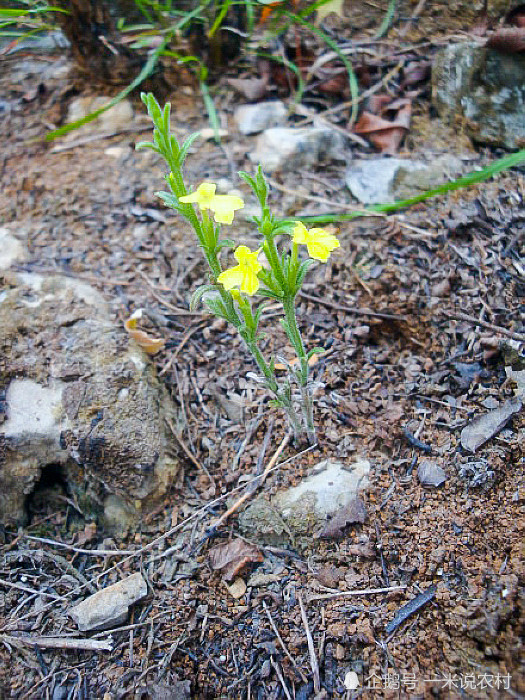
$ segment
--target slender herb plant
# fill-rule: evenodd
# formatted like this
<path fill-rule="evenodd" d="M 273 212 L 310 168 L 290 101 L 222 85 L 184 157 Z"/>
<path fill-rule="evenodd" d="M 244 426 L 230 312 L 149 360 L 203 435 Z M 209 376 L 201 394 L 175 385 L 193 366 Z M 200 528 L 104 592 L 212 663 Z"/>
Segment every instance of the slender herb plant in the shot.
<path fill-rule="evenodd" d="M 326 263 L 332 251 L 340 246 L 336 236 L 321 228 L 307 229 L 299 220 L 284 223 L 273 215 L 268 206 L 268 185 L 260 167 L 255 176 L 240 171 L 239 176 L 250 186 L 260 203 L 261 216 L 254 219 L 262 243 L 254 252 L 245 244 L 237 245 L 231 238 L 222 238 L 221 226 L 233 224 L 235 213 L 245 205 L 239 196 L 216 195 L 216 184 L 209 182 L 202 183 L 189 194 L 183 176 L 183 166 L 189 148 L 199 134 L 192 134 L 181 146 L 170 130 L 170 103 L 161 108 L 152 94 L 142 94 L 142 99 L 154 124 L 153 141 L 137 143 L 137 148 L 150 148 L 162 156 L 170 168 L 166 178 L 168 190 L 156 193 L 166 204 L 179 212 L 192 227 L 209 267 L 209 284 L 201 286 L 193 295 L 192 306 L 201 299 L 215 315 L 224 319 L 236 328 L 261 373 L 256 379 L 267 388 L 272 397 L 272 404 L 284 409 L 297 442 L 305 436 L 312 445 L 316 439 L 313 412 L 313 385 L 309 376 L 309 359 L 322 348 L 306 349 L 296 318 L 296 298 L 309 268 L 317 260 Z M 265 305 L 253 301 L 255 297 L 271 298 L 282 305 L 282 325 L 297 357 L 295 365 L 287 362 L 287 373 L 284 379 L 277 378 L 274 358 L 268 360 L 263 354 L 259 324 Z M 223 249 L 233 248 L 237 265 L 223 270 L 221 259 Z M 306 246 L 309 258 L 303 260 L 299 254 L 301 245 Z M 267 260 L 267 268 L 259 260 L 261 255 Z M 290 244 L 282 245 L 282 238 Z"/>

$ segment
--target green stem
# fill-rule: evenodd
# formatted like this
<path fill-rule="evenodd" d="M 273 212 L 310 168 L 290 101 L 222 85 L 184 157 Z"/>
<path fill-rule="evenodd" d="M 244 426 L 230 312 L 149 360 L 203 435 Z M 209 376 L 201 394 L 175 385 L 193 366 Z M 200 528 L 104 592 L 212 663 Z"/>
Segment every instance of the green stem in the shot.
<path fill-rule="evenodd" d="M 308 384 L 309 367 L 308 366 L 308 358 L 302 337 L 297 324 L 295 305 L 295 297 L 290 295 L 286 295 L 283 300 L 283 304 L 289 337 L 297 353 L 300 363 L 300 381 L 301 405 L 304 417 L 307 436 L 310 443 L 314 445 L 315 439 L 315 430 L 313 416 L 313 404 L 311 390 Z"/>

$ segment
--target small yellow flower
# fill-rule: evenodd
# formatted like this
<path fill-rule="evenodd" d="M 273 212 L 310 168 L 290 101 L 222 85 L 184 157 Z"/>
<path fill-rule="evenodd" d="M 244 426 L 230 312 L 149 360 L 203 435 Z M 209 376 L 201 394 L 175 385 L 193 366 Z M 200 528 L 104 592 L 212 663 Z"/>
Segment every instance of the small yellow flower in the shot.
<path fill-rule="evenodd" d="M 239 287 L 240 291 L 249 295 L 252 295 L 256 293 L 260 285 L 257 273 L 263 268 L 257 259 L 261 249 L 251 252 L 247 246 L 241 245 L 235 250 L 234 255 L 239 264 L 221 273 L 217 279 L 219 283 L 223 285 L 226 290 L 231 290 L 235 287 Z"/>
<path fill-rule="evenodd" d="M 239 197 L 231 195 L 215 195 L 216 185 L 212 183 L 205 183 L 199 185 L 197 189 L 194 193 L 179 198 L 179 201 L 186 203 L 197 203 L 201 210 L 210 209 L 214 214 L 214 218 L 217 223 L 232 224 L 235 210 L 243 208 L 244 204 L 243 200 Z"/>
<path fill-rule="evenodd" d="M 302 223 L 298 222 L 293 229 L 293 242 L 297 244 L 303 244 L 307 246 L 308 254 L 313 258 L 321 261 L 326 262 L 331 252 L 340 246 L 338 239 L 332 234 L 322 228 L 313 228 L 308 231 Z"/>

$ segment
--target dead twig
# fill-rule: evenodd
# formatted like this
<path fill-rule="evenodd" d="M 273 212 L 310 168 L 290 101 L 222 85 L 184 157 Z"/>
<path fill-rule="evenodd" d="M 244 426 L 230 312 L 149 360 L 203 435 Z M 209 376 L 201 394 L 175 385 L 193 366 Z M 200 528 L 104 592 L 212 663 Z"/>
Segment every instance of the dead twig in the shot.
<path fill-rule="evenodd" d="M 314 691 L 316 695 L 320 692 L 320 680 L 319 665 L 311 632 L 309 628 L 308 620 L 303 602 L 300 594 L 298 594 L 298 599 L 301 612 L 301 615 L 306 634 L 312 671 L 314 686 Z"/>
<path fill-rule="evenodd" d="M 210 529 L 215 530 L 223 524 L 232 514 L 236 512 L 241 505 L 252 496 L 255 491 L 263 484 L 267 476 L 270 472 L 272 468 L 276 463 L 280 455 L 289 443 L 293 433 L 287 433 L 266 467 L 262 475 L 256 479 L 255 485 L 244 493 L 220 518 L 213 523 Z"/>
<path fill-rule="evenodd" d="M 97 651 L 112 651 L 113 647 L 113 640 L 100 640 L 79 638 L 67 637 L 51 637 L 41 636 L 21 637 L 10 635 L 0 635 L 0 641 L 15 647 L 22 645 L 42 648 L 72 650 Z"/>
<path fill-rule="evenodd" d="M 338 203 L 332 200 L 298 191 L 297 189 L 290 189 L 278 183 L 267 175 L 266 178 L 268 182 L 273 188 L 286 194 L 294 196 L 294 197 L 316 202 L 347 211 L 356 212 L 364 216 L 381 217 L 386 217 L 386 214 L 379 212 L 372 212 L 368 210 L 362 209 L 351 204 Z"/>
<path fill-rule="evenodd" d="M 520 333 L 498 326 L 461 312 L 449 311 L 441 309 L 438 313 L 451 319 L 469 322 L 497 333 L 499 333 L 525 343 L 525 334 Z"/>
<path fill-rule="evenodd" d="M 214 480 L 209 471 L 204 464 L 199 461 L 193 454 L 185 443 L 180 434 L 176 430 L 173 424 L 167 416 L 166 421 L 173 435 L 179 444 L 185 454 L 192 463 L 200 470 L 204 472 L 213 486 L 216 494 L 217 488 Z"/>
<path fill-rule="evenodd" d="M 293 700 L 287 687 L 283 676 L 281 670 L 279 666 L 274 659 L 272 655 L 270 658 L 271 663 L 282 686 L 284 692 L 288 700 Z"/>
<path fill-rule="evenodd" d="M 299 296 L 306 299 L 313 301 L 323 306 L 347 313 L 358 315 L 381 318 L 387 320 L 406 321 L 406 317 L 396 315 L 373 311 L 369 309 L 356 307 L 351 307 L 335 303 L 313 295 L 308 294 L 300 290 Z"/>
<path fill-rule="evenodd" d="M 393 586 L 381 588 L 369 589 L 362 589 L 350 591 L 339 591 L 327 594 L 316 595 L 309 597 L 309 601 L 327 600 L 339 597 L 348 597 L 366 595 L 370 595 L 386 593 L 393 591 L 406 589 L 407 585 L 401 585 L 397 586 Z"/>
<path fill-rule="evenodd" d="M 263 599 L 262 604 L 271 626 L 277 639 L 281 646 L 285 654 L 288 658 L 297 672 L 305 684 L 309 681 L 299 668 L 296 663 L 294 659 L 290 654 L 277 628 L 265 601 Z"/>

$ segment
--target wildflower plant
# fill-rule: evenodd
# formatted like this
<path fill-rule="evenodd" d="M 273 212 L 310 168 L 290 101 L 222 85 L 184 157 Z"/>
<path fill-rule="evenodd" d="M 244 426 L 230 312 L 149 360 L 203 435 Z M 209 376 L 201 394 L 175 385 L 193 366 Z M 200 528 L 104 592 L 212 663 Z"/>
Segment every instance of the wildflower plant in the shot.
<path fill-rule="evenodd" d="M 316 440 L 313 416 L 313 385 L 309 376 L 309 361 L 313 354 L 323 350 L 316 347 L 307 352 L 296 319 L 296 299 L 308 270 L 315 260 L 326 262 L 332 251 L 340 246 L 336 236 L 321 228 L 308 229 L 300 222 L 280 221 L 271 213 L 267 203 L 268 186 L 260 166 L 255 176 L 240 171 L 239 176 L 250 186 L 260 203 L 261 217 L 253 217 L 262 243 L 255 251 L 229 238 L 221 238 L 221 225 L 232 225 L 236 212 L 245 205 L 240 197 L 229 195 L 217 195 L 215 183 L 203 182 L 192 193 L 187 192 L 182 171 L 188 150 L 199 133 L 193 134 L 181 146 L 170 130 L 170 103 L 162 109 L 152 94 L 141 95 L 154 125 L 153 141 L 137 143 L 137 148 L 149 148 L 160 154 L 167 162 L 169 169 L 166 179 L 168 190 L 156 193 L 166 204 L 179 212 L 193 228 L 209 267 L 210 283 L 202 286 L 192 295 L 192 307 L 202 300 L 215 315 L 224 319 L 236 328 L 255 361 L 260 373 L 257 378 L 272 395 L 272 404 L 285 410 L 295 438 L 298 442 L 305 434 L 311 444 Z M 283 380 L 277 377 L 274 358 L 267 360 L 261 350 L 259 324 L 265 305 L 255 303 L 257 296 L 279 301 L 283 309 L 282 325 L 297 355 L 297 364 L 287 363 L 287 374 Z M 236 265 L 223 269 L 220 252 L 227 248 L 233 248 Z M 305 246 L 309 257 L 303 260 L 299 253 L 299 246 Z M 261 264 L 263 256 L 269 265 Z"/>

